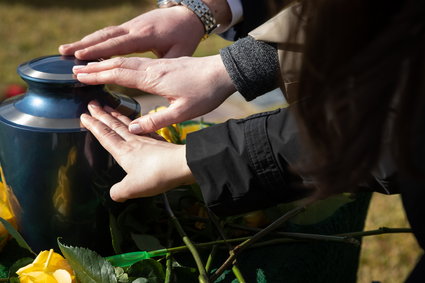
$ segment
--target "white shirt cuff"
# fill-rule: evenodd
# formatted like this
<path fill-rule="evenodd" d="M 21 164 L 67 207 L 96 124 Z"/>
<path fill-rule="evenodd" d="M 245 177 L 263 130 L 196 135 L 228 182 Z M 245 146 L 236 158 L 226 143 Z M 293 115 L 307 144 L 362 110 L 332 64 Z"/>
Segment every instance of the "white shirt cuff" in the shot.
<path fill-rule="evenodd" d="M 219 27 L 217 33 L 221 33 L 226 31 L 241 21 L 242 21 L 243 17 L 243 9 L 242 5 L 241 0 L 227 0 L 227 2 L 231 11 L 232 17 L 231 23 L 227 26 L 224 27 L 222 26 Z"/>
<path fill-rule="evenodd" d="M 232 14 L 232 20 L 228 28 L 229 28 L 235 25 L 241 21 L 243 17 L 243 9 L 242 5 L 241 0 L 227 0 L 229 6 Z"/>

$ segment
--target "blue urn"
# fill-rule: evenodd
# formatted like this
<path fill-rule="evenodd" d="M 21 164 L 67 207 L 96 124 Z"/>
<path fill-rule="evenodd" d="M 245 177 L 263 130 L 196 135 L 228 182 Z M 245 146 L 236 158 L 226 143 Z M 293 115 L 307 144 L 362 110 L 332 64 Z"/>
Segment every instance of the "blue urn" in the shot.
<path fill-rule="evenodd" d="M 93 135 L 81 126 L 79 117 L 83 113 L 88 113 L 87 105 L 90 100 L 97 100 L 100 104 L 109 106 L 133 119 L 139 115 L 140 106 L 133 98 L 108 92 L 103 85 L 90 86 L 82 84 L 75 79 L 72 72 L 72 66 L 88 64 L 71 56 L 54 55 L 35 59 L 20 65 L 17 72 L 28 85 L 28 89 L 25 94 L 5 100 L 0 106 L 0 164 L 3 170 L 5 181 L 11 188 L 17 205 L 14 209 L 17 215 L 20 231 L 25 239 L 34 250 L 38 251 L 57 247 L 57 238 L 61 237 L 64 244 L 89 248 L 105 255 L 111 252 L 111 243 L 109 229 L 109 214 L 112 203 L 109 197 L 109 187 L 122 178 L 125 174 L 109 154 L 98 142 Z"/>

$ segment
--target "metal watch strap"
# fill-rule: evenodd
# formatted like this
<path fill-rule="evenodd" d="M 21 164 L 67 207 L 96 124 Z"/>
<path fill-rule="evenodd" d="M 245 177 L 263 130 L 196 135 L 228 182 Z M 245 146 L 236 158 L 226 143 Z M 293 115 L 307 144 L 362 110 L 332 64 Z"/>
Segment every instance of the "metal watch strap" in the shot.
<path fill-rule="evenodd" d="M 186 7 L 195 13 L 200 20 L 204 26 L 205 31 L 206 35 L 210 34 L 217 28 L 217 24 L 215 19 L 213 15 L 207 5 L 200 0 L 158 0 L 158 7 L 168 7 L 176 5 L 182 5 Z"/>
<path fill-rule="evenodd" d="M 205 33 L 209 35 L 210 34 L 217 28 L 217 24 L 215 19 L 213 15 L 207 5 L 200 0 L 183 0 L 179 3 L 193 11 L 196 14 L 203 24 L 205 29 Z"/>

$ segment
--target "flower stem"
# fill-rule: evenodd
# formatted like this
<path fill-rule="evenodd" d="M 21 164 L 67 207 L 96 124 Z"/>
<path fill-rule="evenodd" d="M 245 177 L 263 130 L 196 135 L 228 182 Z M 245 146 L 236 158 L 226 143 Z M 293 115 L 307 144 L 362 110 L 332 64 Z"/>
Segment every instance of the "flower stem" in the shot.
<path fill-rule="evenodd" d="M 216 280 L 234 261 L 237 255 L 248 247 L 256 242 L 276 229 L 284 223 L 293 217 L 305 210 L 304 206 L 298 207 L 288 212 L 276 220 L 268 226 L 250 238 L 246 240 L 240 244 L 230 251 L 230 255 L 222 265 L 216 271 L 210 279 L 212 282 Z"/>
<path fill-rule="evenodd" d="M 170 206 L 166 193 L 164 193 L 163 196 L 166 209 L 175 227 L 182 238 L 183 241 L 189 250 L 191 252 L 197 266 L 199 273 L 199 281 L 203 283 L 209 282 L 207 274 L 204 266 L 200 256 L 198 252 L 193 244 L 183 229 L 178 220 L 175 216 Z"/>
<path fill-rule="evenodd" d="M 246 281 L 243 276 L 238 267 L 234 264 L 232 268 L 232 270 L 235 276 L 239 283 L 245 283 Z"/>
<path fill-rule="evenodd" d="M 168 253 L 166 256 L 166 270 L 164 283 L 169 283 L 171 282 L 172 268 L 172 259 L 171 254 Z"/>

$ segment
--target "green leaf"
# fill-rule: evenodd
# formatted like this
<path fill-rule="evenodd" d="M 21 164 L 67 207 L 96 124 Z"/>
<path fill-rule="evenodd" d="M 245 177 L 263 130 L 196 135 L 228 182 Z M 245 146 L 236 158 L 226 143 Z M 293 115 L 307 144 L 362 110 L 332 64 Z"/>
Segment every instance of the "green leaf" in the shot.
<path fill-rule="evenodd" d="M 147 279 L 147 281 L 141 281 L 139 282 L 159 283 L 163 283 L 165 278 L 165 274 L 163 266 L 157 261 L 152 259 L 146 259 L 138 262 L 129 267 L 127 273 L 129 277 L 141 279 L 141 277 Z"/>
<path fill-rule="evenodd" d="M 124 240 L 123 232 L 119 229 L 117 221 L 117 218 L 111 213 L 109 213 L 110 232 L 112 241 L 112 245 L 115 253 L 118 254 L 124 253 L 121 247 Z"/>
<path fill-rule="evenodd" d="M 9 278 L 16 277 L 17 277 L 16 270 L 17 272 L 20 268 L 25 266 L 33 262 L 35 260 L 32 258 L 25 257 L 25 258 L 20 259 L 15 262 L 9 269 Z"/>
<path fill-rule="evenodd" d="M 7 282 L 12 283 L 20 283 L 19 277 L 15 276 L 17 277 L 13 277 L 9 278 L 9 281 Z"/>
<path fill-rule="evenodd" d="M 27 250 L 32 253 L 32 254 L 37 255 L 31 248 L 28 244 L 20 234 L 9 222 L 4 219 L 0 217 L 0 221 L 9 233 L 16 241 L 19 245 L 21 247 Z"/>
<path fill-rule="evenodd" d="M 180 139 L 180 135 L 179 131 L 173 126 L 171 125 L 166 127 L 170 132 L 171 136 L 170 138 L 171 138 L 172 143 L 177 144 L 182 144 L 181 137 Z M 179 126 L 179 124 L 176 125 Z"/>
<path fill-rule="evenodd" d="M 148 251 L 164 249 L 164 246 L 161 245 L 159 240 L 155 237 L 151 235 L 145 234 L 139 234 L 131 233 L 131 236 L 135 243 L 138 249 L 142 251 Z"/>
<path fill-rule="evenodd" d="M 111 264 L 95 252 L 85 248 L 65 246 L 58 240 L 58 245 L 63 255 L 67 260 L 75 272 L 78 278 L 81 283 L 94 283 L 101 282 L 116 283 L 117 281 L 115 274 L 115 271 Z"/>

